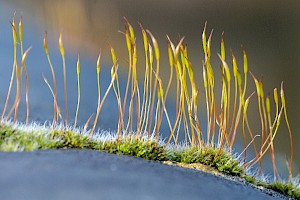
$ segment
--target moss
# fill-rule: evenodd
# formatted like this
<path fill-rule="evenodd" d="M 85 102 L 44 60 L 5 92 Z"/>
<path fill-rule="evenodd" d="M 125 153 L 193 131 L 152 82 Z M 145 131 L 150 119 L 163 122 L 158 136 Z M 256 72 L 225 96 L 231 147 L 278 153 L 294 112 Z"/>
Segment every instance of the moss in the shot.
<path fill-rule="evenodd" d="M 117 141 L 104 142 L 96 149 L 98 150 L 102 150 L 106 151 L 110 153 L 113 153 L 121 155 L 128 155 L 143 158 L 149 160 L 162 161 L 167 160 L 167 153 L 168 152 L 164 151 L 163 147 L 158 145 L 156 142 L 137 139 L 133 139 L 125 138 L 124 139 L 120 139 Z"/>
<path fill-rule="evenodd" d="M 174 156 L 171 161 L 186 163 L 188 164 L 193 163 L 199 163 L 210 166 L 217 169 L 218 171 L 231 175 L 238 176 L 244 173 L 243 169 L 235 159 L 231 156 L 227 154 L 223 151 L 218 149 L 210 148 L 197 148 L 193 147 L 195 148 L 190 148 L 182 150 L 176 151 L 174 152 Z"/>
<path fill-rule="evenodd" d="M 300 189 L 296 187 L 293 183 L 289 182 L 288 183 L 280 182 L 276 181 L 278 182 L 273 182 L 267 185 L 267 189 L 268 188 L 278 192 L 289 196 L 298 199 L 300 199 Z"/>
<path fill-rule="evenodd" d="M 51 148 L 71 148 L 84 149 L 82 148 L 91 149 L 96 149 L 96 147 L 97 143 L 94 141 L 87 138 L 89 137 L 81 135 L 77 133 L 74 134 L 73 132 L 69 131 L 59 131 L 55 130 L 51 136 L 53 140 L 57 141 L 57 143 Z"/>
<path fill-rule="evenodd" d="M 245 174 L 241 177 L 243 178 L 249 183 L 254 184 L 252 185 L 257 185 L 257 181 L 256 181 L 255 177 L 252 176 L 247 174 Z"/>
<path fill-rule="evenodd" d="M 244 176 L 240 176 L 243 178 L 249 183 L 250 183 L 256 186 L 260 186 L 278 192 L 282 194 L 296 199 L 300 199 L 300 189 L 294 184 L 290 182 L 279 182 L 279 181 L 268 183 L 261 181 L 256 180 L 256 178 L 247 174 L 242 175 Z"/>
<path fill-rule="evenodd" d="M 92 149 L 95 144 L 92 140 L 88 140 L 87 137 L 72 133 L 71 131 L 61 131 L 57 130 L 50 132 L 44 132 L 38 131 L 34 132 L 17 130 L 10 127 L 5 126 L 0 128 L 0 151 L 30 151 L 38 149 L 66 148 L 85 148 Z"/>
<path fill-rule="evenodd" d="M 21 150 L 29 151 L 41 148 L 41 147 L 50 148 L 51 148 L 51 144 L 52 146 L 54 142 L 45 134 L 37 134 L 29 133 L 15 129 L 12 128 L 8 126 L 2 126 L 0 129 L 0 150 L 5 151 L 23 151 Z"/>
<path fill-rule="evenodd" d="M 254 185 L 271 189 L 285 195 L 298 199 L 300 199 L 300 190 L 293 184 L 280 182 L 268 183 L 256 180 L 256 178 L 245 173 L 243 168 L 235 158 L 224 151 L 216 148 L 207 148 L 187 147 L 183 149 L 166 149 L 154 141 L 133 137 L 131 138 L 127 137 L 116 140 L 116 139 L 105 141 L 91 139 L 86 136 L 71 131 L 59 130 L 46 130 L 26 131 L 8 126 L 0 126 L 0 151 L 31 151 L 41 149 L 50 149 L 71 148 L 97 150 L 120 155 L 127 155 L 155 161 L 167 161 L 183 167 L 194 168 L 199 169 L 193 164 L 196 164 L 208 166 L 222 173 L 243 178 L 248 182 Z"/>

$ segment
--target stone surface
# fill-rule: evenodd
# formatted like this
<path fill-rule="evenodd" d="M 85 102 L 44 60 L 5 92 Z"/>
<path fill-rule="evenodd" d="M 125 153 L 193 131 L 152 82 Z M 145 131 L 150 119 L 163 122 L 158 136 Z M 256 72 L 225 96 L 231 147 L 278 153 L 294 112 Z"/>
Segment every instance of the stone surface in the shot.
<path fill-rule="evenodd" d="M 8 153 L 0 152 L 0 189 L 1 199 L 10 200 L 22 199 L 23 200 L 75 200 L 79 199 L 90 200 L 102 199 L 107 200 L 113 199 L 132 200 L 170 199 L 174 200 L 185 199 L 193 200 L 210 199 L 248 199 L 265 200 L 274 198 L 253 188 L 243 184 L 227 180 L 223 178 L 194 170 L 171 166 L 156 162 L 125 156 L 114 155 L 101 152 L 86 150 L 42 150 L 44 151 L 24 152 L 14 152 Z"/>

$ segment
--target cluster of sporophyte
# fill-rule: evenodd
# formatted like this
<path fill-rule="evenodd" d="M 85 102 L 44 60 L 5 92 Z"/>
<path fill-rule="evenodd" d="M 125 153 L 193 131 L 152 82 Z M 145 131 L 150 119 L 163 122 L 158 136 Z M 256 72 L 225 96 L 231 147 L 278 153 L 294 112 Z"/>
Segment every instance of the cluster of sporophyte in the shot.
<path fill-rule="evenodd" d="M 23 52 L 23 30 L 21 17 L 17 28 L 15 16 L 11 22 L 14 48 L 13 55 L 14 61 L 6 100 L 1 118 L 0 140 L 1 150 L 31 150 L 45 148 L 84 148 L 107 151 L 113 153 L 131 155 L 152 160 L 169 161 L 188 163 L 200 163 L 212 166 L 222 172 L 242 177 L 256 185 L 262 185 L 300 199 L 299 187 L 292 183 L 293 140 L 287 113 L 283 84 L 281 84 L 280 95 L 276 87 L 273 92 L 273 97 L 266 96 L 263 87 L 263 82 L 251 74 L 256 86 L 256 92 L 261 130 L 260 135 L 253 135 L 247 115 L 248 106 L 254 93 L 247 95 L 247 83 L 249 75 L 247 55 L 243 48 L 243 73 L 238 67 L 236 59 L 231 50 L 232 69 L 227 65 L 224 37 L 222 33 L 220 52 L 221 84 L 221 99 L 216 99 L 214 70 L 211 64 L 211 53 L 212 31 L 207 38 L 205 25 L 202 35 L 202 41 L 204 56 L 202 67 L 204 88 L 199 88 L 196 83 L 193 66 L 189 59 L 188 48 L 184 42 L 184 38 L 179 38 L 177 45 L 167 36 L 170 73 L 168 83 L 163 83 L 160 77 L 160 48 L 153 34 L 140 25 L 140 29 L 143 39 L 143 49 L 145 57 L 145 64 L 144 75 L 140 78 L 136 68 L 140 65 L 137 58 L 137 43 L 134 30 L 130 23 L 125 19 L 125 29 L 122 33 L 125 37 L 128 53 L 128 70 L 125 88 L 119 83 L 118 68 L 118 59 L 112 46 L 110 50 L 112 62 L 111 73 L 111 80 L 103 96 L 101 96 L 101 82 L 100 78 L 101 66 L 101 49 L 96 65 L 97 90 L 98 98 L 96 111 L 87 120 L 80 134 L 76 133 L 77 121 L 79 113 L 81 92 L 80 83 L 80 54 L 78 57 L 76 70 L 78 98 L 74 123 L 71 128 L 69 122 L 67 92 L 67 80 L 65 52 L 61 33 L 59 40 L 59 49 L 62 56 L 64 84 L 64 114 L 57 102 L 57 87 L 55 70 L 52 64 L 47 43 L 47 33 L 44 37 L 44 48 L 52 74 L 52 83 L 43 77 L 53 97 L 53 118 L 51 126 L 40 134 L 39 130 L 27 132 L 14 127 L 8 121 L 13 115 L 13 123 L 17 122 L 18 112 L 23 88 L 21 79 L 25 76 L 26 126 L 29 118 L 28 76 L 26 68 L 26 59 L 31 47 Z M 274 181 L 281 180 L 276 165 L 274 140 L 282 121 L 286 122 L 290 143 L 290 155 L 286 162 L 289 173 L 289 177 L 286 183 L 276 182 L 269 184 L 261 182 L 246 174 L 247 170 L 258 164 L 258 172 L 262 173 L 262 159 L 267 153 L 271 155 L 274 172 Z M 109 140 L 95 140 L 95 131 L 100 113 L 107 96 L 112 89 L 117 101 L 118 119 L 116 136 Z M 244 141 L 243 160 L 239 162 L 230 155 L 238 133 L 241 126 Z M 175 119 L 171 120 L 166 106 L 169 92 L 173 80 L 176 84 L 176 102 Z M 199 90 L 204 90 L 206 108 L 206 132 L 202 129 L 199 116 Z M 161 138 L 159 134 L 162 123 L 166 123 L 169 129 L 169 137 Z M 16 92 L 14 102 L 11 108 L 7 110 L 14 81 L 16 85 Z M 252 145 L 256 155 L 250 159 L 247 150 Z M 275 106 L 275 116 L 271 116 L 271 100 Z M 180 133 L 184 136 L 183 146 L 180 151 Z M 20 52 L 21 62 L 17 60 Z M 166 139 L 163 144 L 160 139 Z M 257 142 L 258 136 L 262 140 Z"/>

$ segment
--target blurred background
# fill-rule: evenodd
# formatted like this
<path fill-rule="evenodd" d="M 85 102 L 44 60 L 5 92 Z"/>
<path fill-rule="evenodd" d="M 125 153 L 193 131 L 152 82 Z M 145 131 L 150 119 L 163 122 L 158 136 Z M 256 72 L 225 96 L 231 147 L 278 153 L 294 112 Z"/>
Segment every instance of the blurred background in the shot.
<path fill-rule="evenodd" d="M 198 82 L 201 88 L 202 61 L 204 58 L 202 50 L 201 35 L 205 22 L 208 22 L 208 32 L 213 29 L 213 40 L 212 47 L 213 65 L 217 74 L 220 62 L 217 56 L 219 52 L 221 33 L 225 31 L 225 42 L 227 53 L 227 62 L 231 63 L 229 50 L 232 49 L 242 70 L 242 57 L 241 44 L 245 47 L 248 56 L 250 71 L 259 78 L 263 76 L 265 91 L 272 92 L 274 87 L 280 87 L 281 81 L 284 82 L 288 113 L 294 137 L 294 150 L 295 154 L 294 174 L 300 173 L 300 108 L 299 104 L 300 92 L 299 88 L 300 84 L 300 2 L 291 0 L 285 1 L 265 1 L 253 0 L 249 1 L 227 0 L 195 0 L 185 1 L 175 0 L 171 1 L 153 0 L 149 1 L 131 0 L 92 0 L 88 1 L 80 0 L 28 0 L 24 1 L 12 0 L 0 0 L 0 34 L 1 98 L 0 102 L 3 106 L 8 86 L 12 62 L 12 43 L 10 22 L 16 10 L 17 16 L 23 15 L 24 24 L 24 47 L 33 46 L 28 58 L 28 69 L 30 77 L 30 91 L 31 119 L 39 121 L 51 120 L 52 110 L 52 97 L 42 79 L 42 72 L 51 81 L 51 75 L 43 48 L 43 42 L 44 31 L 48 31 L 48 39 L 50 51 L 57 74 L 58 80 L 62 80 L 62 73 L 61 61 L 58 49 L 58 35 L 62 31 L 65 47 L 67 52 L 68 90 L 70 113 L 74 114 L 77 99 L 76 76 L 75 70 L 77 53 L 81 52 L 82 62 L 83 95 L 80 113 L 80 124 L 84 123 L 91 113 L 95 112 L 97 104 L 95 65 L 101 46 L 103 54 L 103 73 L 109 74 L 111 64 L 109 54 L 109 45 L 113 46 L 119 59 L 121 71 L 125 75 L 121 78 L 126 79 L 126 58 L 127 52 L 124 36 L 117 31 L 124 29 L 124 15 L 136 29 L 138 47 L 142 47 L 142 41 L 137 22 L 141 22 L 144 27 L 150 30 L 158 40 L 162 53 L 162 57 L 166 56 L 166 33 L 175 42 L 178 35 L 185 36 L 185 41 L 188 45 L 190 57 L 198 77 Z M 289 141 L 287 129 L 284 125 L 276 137 L 275 146 L 277 161 L 281 174 L 286 175 L 285 161 L 289 154 Z M 106 106 L 110 110 L 100 116 L 100 128 L 116 130 L 115 123 L 111 121 L 116 119 L 117 110 L 113 96 Z M 254 98 L 249 108 L 249 117 L 254 127 L 254 133 L 259 134 L 260 126 Z M 162 59 L 161 76 L 167 79 L 169 67 L 167 59 Z M 253 81 L 249 78 L 249 86 L 248 95 L 255 90 Z M 108 84 L 110 80 L 108 75 L 102 75 L 103 86 Z M 139 59 L 143 60 L 142 52 Z M 205 112 L 202 108 L 203 118 Z M 22 122 L 22 111 L 20 117 Z M 59 91 L 61 96 L 63 91 Z"/>

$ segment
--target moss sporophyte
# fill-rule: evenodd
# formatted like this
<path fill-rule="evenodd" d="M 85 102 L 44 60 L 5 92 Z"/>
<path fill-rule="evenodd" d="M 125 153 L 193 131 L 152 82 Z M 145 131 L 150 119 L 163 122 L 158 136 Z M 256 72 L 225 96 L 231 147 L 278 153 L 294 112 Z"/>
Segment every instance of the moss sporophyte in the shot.
<path fill-rule="evenodd" d="M 51 60 L 47 42 L 47 33 L 44 37 L 44 48 L 52 76 L 52 82 L 44 78 L 53 98 L 53 117 L 51 125 L 47 127 L 36 125 L 28 124 L 29 112 L 28 80 L 30 76 L 27 72 L 26 61 L 31 47 L 23 52 L 23 32 L 22 17 L 17 28 L 15 15 L 11 24 L 13 39 L 13 66 L 7 96 L 1 117 L 0 138 L 0 151 L 30 151 L 38 149 L 57 148 L 82 148 L 105 151 L 122 155 L 129 155 L 151 160 L 162 161 L 184 167 L 196 168 L 211 172 L 237 176 L 256 186 L 262 186 L 300 200 L 300 193 L 299 182 L 292 176 L 293 156 L 293 138 L 288 118 L 283 83 L 279 89 L 275 88 L 272 95 L 266 96 L 263 86 L 263 82 L 250 73 L 257 90 L 248 95 L 247 84 L 249 77 L 248 60 L 246 52 L 242 47 L 243 59 L 243 68 L 239 69 L 234 52 L 230 52 L 232 67 L 229 67 L 226 57 L 225 39 L 222 33 L 219 58 L 220 62 L 221 85 L 215 77 L 215 69 L 211 63 L 211 55 L 212 31 L 208 36 L 206 23 L 202 35 L 202 46 L 204 54 L 204 60 L 200 69 L 195 69 L 189 58 L 188 47 L 184 42 L 184 37 L 178 39 L 178 43 L 174 43 L 167 35 L 167 42 L 168 58 L 161 57 L 169 61 L 170 73 L 168 80 L 165 84 L 160 76 L 160 63 L 161 55 L 159 45 L 154 35 L 139 23 L 143 41 L 143 50 L 145 57 L 144 76 L 137 72 L 137 67 L 142 67 L 137 58 L 137 45 L 136 34 L 131 24 L 125 18 L 125 30 L 122 32 L 125 38 L 128 56 L 128 71 L 126 84 L 120 84 L 118 71 L 119 67 L 117 54 L 111 45 L 110 50 L 112 62 L 110 83 L 101 97 L 101 82 L 100 78 L 101 68 L 101 50 L 96 64 L 97 94 L 97 107 L 81 129 L 77 128 L 77 120 L 80 113 L 80 98 L 81 94 L 80 75 L 81 70 L 80 55 L 78 54 L 76 70 L 77 78 L 77 101 L 76 112 L 73 125 L 69 124 L 70 119 L 68 107 L 67 90 L 67 77 L 65 53 L 62 34 L 59 38 L 59 48 L 62 58 L 64 85 L 64 113 L 58 104 L 56 76 Z M 289 140 L 290 152 L 286 162 L 289 174 L 287 181 L 282 181 L 276 166 L 274 140 L 282 123 L 286 124 Z M 106 132 L 95 131 L 101 111 L 107 97 L 112 90 L 116 98 L 118 113 L 117 131 L 113 134 Z M 261 127 L 261 131 L 257 136 L 252 132 L 248 116 L 248 107 L 251 101 L 257 101 L 257 108 Z M 266 154 L 270 154 L 274 173 L 274 182 L 265 182 L 258 179 L 263 172 L 263 158 Z M 25 75 L 26 123 L 21 125 L 17 120 L 23 89 L 22 80 Z M 175 116 L 170 117 L 167 107 L 168 98 L 172 83 L 175 82 L 175 94 L 176 106 L 173 112 Z M 238 134 L 242 134 L 244 148 L 239 157 L 233 156 L 232 152 Z M 206 113 L 206 118 L 200 118 L 199 93 L 203 93 Z M 202 70 L 203 88 L 199 87 L 193 70 Z M 168 138 L 162 138 L 159 134 L 162 124 L 166 124 L 169 134 Z M 8 104 L 13 88 L 15 88 L 15 98 L 12 107 L 8 110 Z M 249 171 L 254 167 L 258 167 L 257 175 L 250 175 Z M 254 156 L 246 153 L 250 146 L 254 149 Z M 220 95 L 216 95 L 216 87 L 220 88 Z M 271 110 L 271 104 L 275 104 L 275 110 Z M 21 62 L 16 58 L 21 55 Z M 270 113 L 275 113 L 274 118 Z"/>

